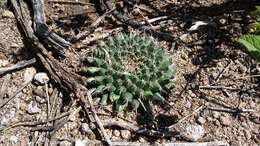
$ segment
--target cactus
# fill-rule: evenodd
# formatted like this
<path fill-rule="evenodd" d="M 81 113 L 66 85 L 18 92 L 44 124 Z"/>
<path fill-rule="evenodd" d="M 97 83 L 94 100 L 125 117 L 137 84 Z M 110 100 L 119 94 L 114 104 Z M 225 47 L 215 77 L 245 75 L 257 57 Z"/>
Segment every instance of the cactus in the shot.
<path fill-rule="evenodd" d="M 93 89 L 92 95 L 96 97 L 97 101 L 102 105 L 113 104 L 116 111 L 120 112 L 129 107 L 132 109 L 137 109 L 140 105 L 144 108 L 152 102 L 150 101 L 165 101 L 164 96 L 167 96 L 174 84 L 172 79 L 175 72 L 172 63 L 171 59 L 164 51 L 164 50 L 154 43 L 151 39 L 131 33 L 132 34 L 121 34 L 115 38 L 111 38 L 105 43 L 94 49 L 92 56 L 86 58 L 86 65 L 83 70 L 87 78 L 88 87 Z"/>

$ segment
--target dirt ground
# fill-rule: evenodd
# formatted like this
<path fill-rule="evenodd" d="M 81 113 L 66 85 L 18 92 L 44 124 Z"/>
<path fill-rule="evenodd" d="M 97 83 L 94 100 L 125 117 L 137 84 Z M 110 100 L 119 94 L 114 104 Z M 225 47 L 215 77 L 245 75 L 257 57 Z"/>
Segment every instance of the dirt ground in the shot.
<path fill-rule="evenodd" d="M 160 31 L 169 33 L 174 37 L 174 41 L 166 41 L 159 37 L 154 37 L 163 48 L 171 55 L 176 67 L 176 84 L 165 104 L 155 103 L 153 108 L 152 115 L 141 111 L 137 113 L 131 112 L 127 114 L 114 114 L 111 106 L 104 107 L 97 104 L 95 106 L 101 119 L 122 121 L 142 127 L 170 132 L 175 136 L 165 137 L 152 137 L 136 134 L 124 129 L 112 128 L 105 129 L 112 142 L 138 142 L 150 144 L 158 143 L 185 142 L 195 141 L 199 142 L 224 141 L 233 146 L 256 146 L 260 144 L 260 77 L 254 76 L 260 74 L 260 66 L 255 59 L 246 52 L 245 48 L 236 42 L 239 36 L 245 33 L 244 26 L 255 20 L 249 14 L 259 2 L 251 0 L 188 0 L 184 1 L 172 0 L 141 1 L 135 8 L 129 4 L 123 11 L 133 18 L 140 19 L 150 19 L 166 15 L 170 15 L 169 19 L 154 23 L 153 26 L 160 26 Z M 53 145 L 58 144 L 64 146 L 82 142 L 91 145 L 102 145 L 94 140 L 93 134 L 89 134 L 87 129 L 91 127 L 86 119 L 86 113 L 80 112 L 73 117 L 61 128 L 57 131 L 53 130 L 45 131 L 36 129 L 38 125 L 10 127 L 20 122 L 44 121 L 49 118 L 54 117 L 68 111 L 74 110 L 79 106 L 70 94 L 60 89 L 51 79 L 46 86 L 31 82 L 7 104 L 0 108 L 0 145 L 40 145 L 49 143 Z M 102 15 L 93 1 L 82 1 L 83 5 L 57 2 L 50 0 L 45 0 L 46 23 L 58 34 L 71 42 L 82 32 L 87 31 L 89 25 Z M 33 53 L 26 47 L 23 35 L 19 29 L 15 17 L 11 12 L 5 0 L 0 0 L 0 68 L 14 64 L 20 61 L 33 58 Z M 114 17 L 110 16 L 105 18 L 92 34 L 75 43 L 71 49 L 66 50 L 66 59 L 59 59 L 75 72 L 80 72 L 84 58 L 91 53 L 92 49 L 111 35 L 116 35 L 121 32 L 127 31 L 138 31 L 130 27 L 126 27 L 120 23 L 116 22 Z M 34 65 L 8 74 L 0 75 L 0 98 L 4 83 L 7 89 L 1 101 L 8 99 L 31 78 L 37 73 L 47 72 L 38 61 Z M 187 31 L 197 21 L 208 21 L 210 25 L 204 26 L 194 31 Z M 47 96 L 51 99 L 51 115 L 48 115 Z M 60 122 L 62 119 L 47 124 L 47 126 Z M 126 3 L 118 1 L 119 8 Z M 51 139 L 46 136 L 51 134 Z"/>

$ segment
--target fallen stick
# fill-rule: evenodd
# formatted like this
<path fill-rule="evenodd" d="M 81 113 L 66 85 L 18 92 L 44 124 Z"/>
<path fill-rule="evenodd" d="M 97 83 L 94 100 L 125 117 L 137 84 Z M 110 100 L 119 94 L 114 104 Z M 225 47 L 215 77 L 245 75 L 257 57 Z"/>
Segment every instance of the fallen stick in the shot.
<path fill-rule="evenodd" d="M 0 100 L 2 100 L 5 94 L 10 82 L 11 76 L 12 75 L 8 74 L 4 77 L 4 80 L 2 84 L 2 87 L 0 89 Z"/>
<path fill-rule="evenodd" d="M 176 123 L 168 127 L 170 129 L 175 127 L 182 122 L 188 118 L 195 114 L 201 110 L 205 108 L 203 104 L 202 106 L 201 106 L 196 109 L 191 113 L 187 115 L 181 119 Z"/>
<path fill-rule="evenodd" d="M 102 120 L 102 122 L 105 128 L 116 127 L 122 128 L 123 129 L 128 130 L 133 133 L 142 135 L 146 135 L 146 136 L 159 138 L 166 137 L 172 137 L 176 135 L 176 134 L 173 133 L 169 131 L 161 131 L 151 130 L 144 128 L 140 128 L 137 126 L 133 124 L 124 122 L 124 121 L 107 120 Z"/>
<path fill-rule="evenodd" d="M 22 122 L 18 122 L 10 126 L 5 128 L 1 128 L 0 131 L 5 131 L 10 129 L 13 128 L 21 126 L 30 127 L 40 125 L 46 124 L 53 121 L 63 118 L 67 116 L 68 116 L 74 112 L 74 109 L 73 111 L 69 111 L 65 112 L 58 116 L 53 118 L 51 118 L 45 121 L 39 121 L 31 122 L 27 121 L 29 122 L 26 121 Z"/>
<path fill-rule="evenodd" d="M 100 120 L 95 111 L 94 107 L 92 103 L 92 96 L 88 93 L 88 89 L 84 86 L 85 84 L 84 78 L 66 68 L 64 64 L 61 63 L 48 53 L 48 52 L 44 46 L 40 43 L 38 38 L 35 35 L 33 30 L 30 26 L 28 20 L 25 20 L 22 16 L 20 9 L 16 0 L 10 0 L 13 7 L 14 13 L 19 24 L 20 24 L 23 31 L 26 37 L 31 44 L 35 50 L 37 55 L 47 71 L 48 71 L 54 81 L 58 84 L 63 88 L 75 94 L 76 97 L 86 112 L 87 114 L 89 110 L 88 106 L 90 106 L 91 113 L 94 118 L 97 125 L 100 130 L 101 135 L 104 137 L 105 141 L 108 145 L 112 145 L 112 144 L 106 133 L 102 124 Z"/>
<path fill-rule="evenodd" d="M 217 90 L 222 90 L 222 89 L 234 91 L 242 90 L 243 89 L 229 87 L 223 86 L 199 86 L 199 89 L 203 89 L 212 90 L 210 89 Z"/>
<path fill-rule="evenodd" d="M 12 95 L 7 99 L 4 101 L 2 101 L 4 102 L 0 104 L 0 108 L 4 107 L 6 104 L 16 97 L 16 95 L 20 93 L 31 81 L 31 80 L 27 82 L 22 85 L 22 87 L 21 87 L 16 91 L 15 91 L 13 95 Z"/>
<path fill-rule="evenodd" d="M 205 109 L 216 111 L 222 112 L 235 113 L 245 113 L 256 112 L 256 110 L 250 109 L 241 109 L 237 108 L 239 109 L 231 108 L 232 109 L 224 108 L 220 108 L 212 107 L 208 107 Z"/>
<path fill-rule="evenodd" d="M 0 70 L 0 75 L 1 75 L 11 72 L 15 70 L 18 70 L 34 64 L 36 63 L 36 59 L 34 58 L 26 61 L 24 61 L 18 62 L 18 63 L 9 67 L 1 67 Z"/>
<path fill-rule="evenodd" d="M 157 143 L 152 145 L 155 146 L 228 146 L 230 145 L 226 142 L 222 141 L 213 141 L 211 142 L 188 142 L 184 143 L 180 142 L 172 143 L 165 143 L 159 144 Z M 146 143 L 130 142 L 113 142 L 113 146 L 149 146 L 151 145 Z"/>

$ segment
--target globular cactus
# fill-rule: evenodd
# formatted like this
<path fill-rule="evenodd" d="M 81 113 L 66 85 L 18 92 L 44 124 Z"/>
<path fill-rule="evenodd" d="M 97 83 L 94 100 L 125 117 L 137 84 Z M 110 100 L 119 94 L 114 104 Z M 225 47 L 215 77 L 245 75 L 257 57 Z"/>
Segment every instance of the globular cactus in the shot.
<path fill-rule="evenodd" d="M 83 70 L 87 77 L 88 86 L 94 90 L 92 94 L 103 106 L 109 103 L 113 103 L 116 111 L 121 111 L 129 107 L 136 109 L 141 105 L 145 109 L 145 105 L 149 105 L 153 101 L 165 101 L 164 96 L 167 96 L 174 84 L 173 82 L 173 78 L 175 71 L 171 59 L 164 51 L 164 50 L 154 43 L 151 39 L 134 34 L 121 34 L 115 38 L 111 38 L 105 43 L 97 47 L 93 52 L 93 56 L 86 58 L 86 66 Z"/>

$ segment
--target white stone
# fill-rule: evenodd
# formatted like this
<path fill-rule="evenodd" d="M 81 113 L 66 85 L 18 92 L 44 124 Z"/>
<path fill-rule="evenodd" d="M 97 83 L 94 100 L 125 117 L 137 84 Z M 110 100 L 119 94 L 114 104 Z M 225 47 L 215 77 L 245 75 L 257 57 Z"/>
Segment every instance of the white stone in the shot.
<path fill-rule="evenodd" d="M 6 126 L 8 124 L 8 120 L 5 116 L 1 116 L 3 117 L 0 117 L 0 125 L 2 126 Z"/>
<path fill-rule="evenodd" d="M 127 139 L 129 139 L 131 136 L 131 132 L 128 130 L 121 130 L 121 134 L 122 138 Z"/>
<path fill-rule="evenodd" d="M 29 82 L 33 79 L 35 74 L 36 74 L 36 69 L 33 67 L 29 67 L 28 69 L 27 67 L 24 73 L 24 80 L 25 82 Z"/>
<path fill-rule="evenodd" d="M 180 131 L 180 134 L 186 139 L 190 141 L 197 141 L 203 137 L 205 133 L 205 132 L 204 128 L 200 125 L 194 124 L 196 125 L 189 125 L 186 127 L 185 128 L 183 131 Z"/>
<path fill-rule="evenodd" d="M 14 14 L 10 11 L 9 10 L 5 10 L 2 14 L 3 18 L 14 18 Z"/>
<path fill-rule="evenodd" d="M 28 106 L 28 109 L 27 110 L 29 114 L 36 114 L 41 112 L 41 111 L 40 107 L 39 109 L 36 103 L 32 101 L 31 101 Z"/>
<path fill-rule="evenodd" d="M 0 67 L 4 67 L 8 65 L 9 64 L 8 60 L 4 60 L 0 59 Z"/>
<path fill-rule="evenodd" d="M 34 79 L 35 83 L 39 85 L 44 85 L 48 83 L 49 79 L 48 75 L 45 73 L 42 72 L 40 73 L 35 74 Z"/>
<path fill-rule="evenodd" d="M 221 116 L 219 119 L 221 124 L 224 126 L 227 126 L 231 125 L 231 119 L 230 118 L 225 116 Z"/>
<path fill-rule="evenodd" d="M 15 136 L 11 136 L 9 139 L 9 140 L 12 145 L 16 145 L 18 141 L 18 138 Z"/>
<path fill-rule="evenodd" d="M 206 119 L 202 117 L 200 117 L 197 119 L 198 123 L 203 125 L 206 121 Z"/>
<path fill-rule="evenodd" d="M 192 38 L 190 34 L 189 33 L 185 33 L 187 34 L 184 34 L 180 36 L 180 40 L 186 43 L 193 41 L 192 40 Z"/>
<path fill-rule="evenodd" d="M 208 23 L 204 21 L 197 21 L 187 30 L 189 31 L 193 31 L 198 30 L 200 26 L 204 26 L 208 25 Z"/>
<path fill-rule="evenodd" d="M 92 133 L 92 132 L 87 123 L 84 123 L 81 125 L 81 129 L 83 133 Z"/>
<path fill-rule="evenodd" d="M 62 141 L 58 144 L 61 146 L 71 146 L 72 145 L 71 142 L 67 141 Z"/>
<path fill-rule="evenodd" d="M 120 135 L 120 131 L 118 130 L 114 130 L 113 133 L 114 136 L 119 137 Z"/>
<path fill-rule="evenodd" d="M 75 146 L 85 146 L 85 142 L 81 140 L 76 140 L 75 142 Z"/>

